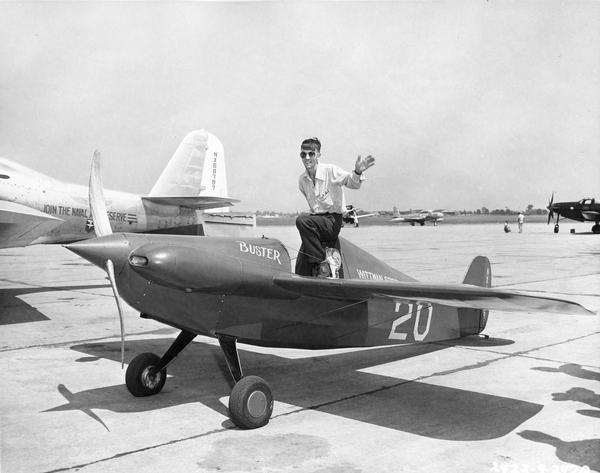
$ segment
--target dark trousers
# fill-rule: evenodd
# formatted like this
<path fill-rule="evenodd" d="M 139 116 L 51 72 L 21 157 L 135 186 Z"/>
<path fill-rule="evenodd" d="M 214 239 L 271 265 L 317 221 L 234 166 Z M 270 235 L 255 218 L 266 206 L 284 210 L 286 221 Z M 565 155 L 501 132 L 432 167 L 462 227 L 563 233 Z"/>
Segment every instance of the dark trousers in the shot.
<path fill-rule="evenodd" d="M 296 220 L 296 225 L 299 231 L 302 243 L 299 253 L 296 260 L 295 273 L 304 276 L 312 276 L 312 272 L 313 266 L 325 260 L 325 247 L 334 247 L 338 237 L 342 224 L 342 215 L 338 214 L 328 213 L 329 214 L 309 215 L 299 215 Z"/>

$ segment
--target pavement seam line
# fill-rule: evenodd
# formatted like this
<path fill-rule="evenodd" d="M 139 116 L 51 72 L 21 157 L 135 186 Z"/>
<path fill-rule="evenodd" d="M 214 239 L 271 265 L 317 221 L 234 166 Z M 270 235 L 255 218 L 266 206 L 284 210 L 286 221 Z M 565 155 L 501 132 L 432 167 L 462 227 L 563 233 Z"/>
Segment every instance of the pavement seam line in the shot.
<path fill-rule="evenodd" d="M 211 435 L 227 431 L 227 428 L 222 428 L 220 429 L 216 429 L 203 433 L 180 439 L 176 439 L 158 444 L 140 448 L 134 450 L 118 453 L 114 455 L 96 460 L 90 462 L 52 470 L 46 471 L 42 473 L 55 473 L 84 468 L 89 466 L 124 457 L 130 455 L 166 446 L 172 445 L 190 440 L 193 440 Z"/>

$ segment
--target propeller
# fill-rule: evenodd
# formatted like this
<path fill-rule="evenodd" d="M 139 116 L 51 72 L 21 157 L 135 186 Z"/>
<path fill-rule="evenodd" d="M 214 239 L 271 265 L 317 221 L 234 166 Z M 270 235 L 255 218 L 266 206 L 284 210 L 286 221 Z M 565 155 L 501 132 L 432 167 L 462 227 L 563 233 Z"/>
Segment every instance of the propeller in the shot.
<path fill-rule="evenodd" d="M 554 192 L 552 192 L 552 195 L 548 205 L 547 208 L 549 211 L 548 215 L 548 219 L 547 224 L 549 224 L 551 220 L 552 220 L 554 216 L 553 209 L 552 207 L 553 203 Z"/>
<path fill-rule="evenodd" d="M 109 220 L 103 193 L 103 188 L 100 168 L 101 154 L 97 149 L 93 156 L 89 182 L 89 199 L 92 217 L 94 224 L 94 231 L 97 237 L 113 234 Z M 117 306 L 120 324 L 121 346 L 121 366 L 124 367 L 124 346 L 125 340 L 122 308 L 115 278 L 114 265 L 111 259 L 107 259 L 105 266 Z"/>

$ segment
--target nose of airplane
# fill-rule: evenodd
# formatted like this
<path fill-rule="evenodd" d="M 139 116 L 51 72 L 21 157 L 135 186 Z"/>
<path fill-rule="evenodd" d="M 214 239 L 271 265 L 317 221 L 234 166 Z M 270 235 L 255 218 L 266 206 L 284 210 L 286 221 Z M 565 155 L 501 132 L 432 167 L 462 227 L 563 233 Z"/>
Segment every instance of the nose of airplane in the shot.
<path fill-rule="evenodd" d="M 127 238 L 121 234 L 112 234 L 101 237 L 77 242 L 65 245 L 66 248 L 89 261 L 95 265 L 104 268 L 107 260 L 110 258 L 115 266 L 126 261 L 130 250 Z"/>

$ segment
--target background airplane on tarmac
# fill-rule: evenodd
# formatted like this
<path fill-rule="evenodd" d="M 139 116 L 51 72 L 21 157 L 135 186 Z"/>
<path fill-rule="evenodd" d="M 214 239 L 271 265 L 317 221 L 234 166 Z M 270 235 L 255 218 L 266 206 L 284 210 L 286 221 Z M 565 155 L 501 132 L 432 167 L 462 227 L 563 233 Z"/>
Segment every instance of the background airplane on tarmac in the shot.
<path fill-rule="evenodd" d="M 553 192 L 547 208 L 549 212 L 548 217 L 548 225 L 556 212 L 556 222 L 554 228 L 554 233 L 559 233 L 559 218 L 561 217 L 582 222 L 585 221 L 593 221 L 595 222 L 591 229 L 593 233 L 600 234 L 600 203 L 596 203 L 594 198 L 585 198 L 575 202 L 553 202 L 554 194 Z"/>
<path fill-rule="evenodd" d="M 196 130 L 186 135 L 148 195 L 144 196 L 109 190 L 105 192 L 108 213 L 111 226 L 114 232 L 155 233 L 225 236 L 254 235 L 256 223 L 255 214 L 230 212 L 228 207 L 238 200 L 228 198 L 223 145 L 217 137 L 204 130 Z M 66 243 L 94 237 L 87 186 L 62 182 L 4 158 L 0 158 L 0 248 L 16 247 L 42 243 Z"/>
<path fill-rule="evenodd" d="M 356 208 L 351 204 L 346 206 L 346 213 L 343 214 L 343 221 L 342 225 L 346 224 L 350 224 L 356 227 L 360 226 L 359 225 L 359 219 L 361 218 L 368 217 L 376 215 L 375 213 L 359 214 L 360 209 Z"/>
<path fill-rule="evenodd" d="M 394 208 L 393 218 L 389 221 L 394 222 L 405 222 L 410 223 L 412 227 L 417 223 L 423 226 L 427 222 L 433 222 L 434 226 L 439 222 L 443 221 L 444 214 L 443 213 L 443 209 L 429 210 L 424 210 L 410 211 L 406 212 L 406 215 L 401 215 L 402 213 L 395 206 Z"/>

